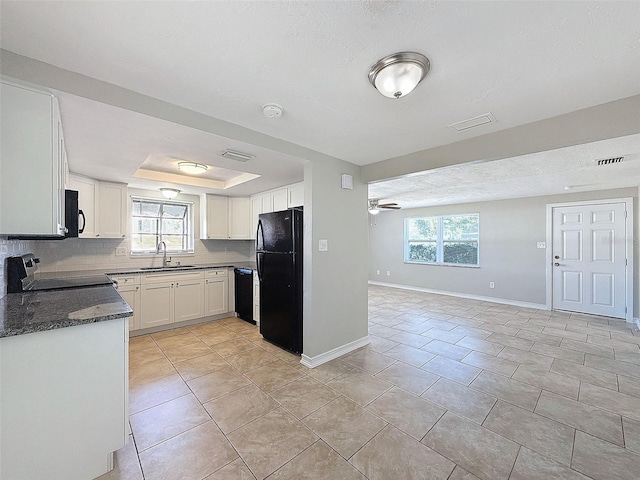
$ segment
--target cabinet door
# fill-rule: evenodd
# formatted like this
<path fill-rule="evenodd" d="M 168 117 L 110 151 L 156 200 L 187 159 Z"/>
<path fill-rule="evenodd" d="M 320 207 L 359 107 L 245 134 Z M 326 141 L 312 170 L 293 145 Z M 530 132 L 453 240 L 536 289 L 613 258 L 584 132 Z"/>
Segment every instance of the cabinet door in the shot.
<path fill-rule="evenodd" d="M 175 311 L 174 322 L 180 322 L 200 318 L 204 316 L 203 312 L 204 308 L 203 289 L 203 284 L 201 279 L 197 280 L 178 280 L 175 283 L 174 293 L 175 297 L 174 304 Z"/>
<path fill-rule="evenodd" d="M 99 193 L 98 182 L 90 178 L 74 175 L 70 175 L 69 185 L 71 190 L 78 190 L 78 201 L 79 209 L 82 210 L 84 217 L 84 228 L 83 233 L 79 234 L 79 238 L 94 238 L 98 235 L 97 226 L 99 221 L 98 216 L 99 208 Z M 82 227 L 82 218 L 79 224 Z"/>
<path fill-rule="evenodd" d="M 98 232 L 97 236 L 101 238 L 123 238 L 126 236 L 127 214 L 127 186 L 123 184 L 99 182 L 99 215 Z"/>
<path fill-rule="evenodd" d="M 229 239 L 229 231 L 228 227 L 229 221 L 229 208 L 228 197 L 209 195 L 201 195 L 200 208 L 201 226 L 200 239 Z"/>
<path fill-rule="evenodd" d="M 224 314 L 228 312 L 228 278 L 224 277 L 222 278 L 210 278 L 206 279 L 205 290 L 205 316 Z"/>
<path fill-rule="evenodd" d="M 118 285 L 116 288 L 122 297 L 133 310 L 133 314 L 129 321 L 129 330 L 132 331 L 140 328 L 140 286 L 134 285 L 122 286 Z"/>
<path fill-rule="evenodd" d="M 287 187 L 288 193 L 288 208 L 298 207 L 303 206 L 304 202 L 304 183 L 300 183 Z"/>
<path fill-rule="evenodd" d="M 262 195 L 252 195 L 251 198 L 251 227 L 250 225 L 251 233 L 251 239 L 255 239 L 256 237 L 257 226 L 259 217 L 259 214 L 263 213 L 262 210 Z"/>
<path fill-rule="evenodd" d="M 173 282 L 165 282 L 141 285 L 141 309 L 140 324 L 141 328 L 146 328 L 173 323 L 174 321 L 174 286 Z"/>
<path fill-rule="evenodd" d="M 251 219 L 251 202 L 250 198 L 240 197 L 229 198 L 229 239 L 250 239 L 252 226 Z"/>
<path fill-rule="evenodd" d="M 272 198 L 272 207 L 274 212 L 285 210 L 288 208 L 288 192 L 286 187 L 282 189 L 275 190 L 271 192 Z"/>
<path fill-rule="evenodd" d="M 270 213 L 274 211 L 275 211 L 273 207 L 273 201 L 271 193 L 267 192 L 267 193 L 260 194 L 261 202 L 261 209 L 260 213 Z"/>

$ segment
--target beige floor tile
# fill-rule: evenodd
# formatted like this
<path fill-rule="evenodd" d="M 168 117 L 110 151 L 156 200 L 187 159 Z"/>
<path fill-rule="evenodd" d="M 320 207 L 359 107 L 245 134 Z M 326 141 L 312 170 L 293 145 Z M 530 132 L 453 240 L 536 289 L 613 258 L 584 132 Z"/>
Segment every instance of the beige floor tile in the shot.
<path fill-rule="evenodd" d="M 416 395 L 420 395 L 428 388 L 440 378 L 439 376 L 418 368 L 406 364 L 402 362 L 398 362 L 375 375 L 376 377 L 393 384 Z"/>
<path fill-rule="evenodd" d="M 175 368 L 185 381 L 191 380 L 198 377 L 214 371 L 223 367 L 228 367 L 228 363 L 220 356 L 216 353 L 211 353 L 206 355 L 175 363 L 174 366 Z"/>
<path fill-rule="evenodd" d="M 640 383 L 640 365 L 633 364 L 616 360 L 606 358 L 590 354 L 585 354 L 585 363 L 583 365 L 630 377 L 636 377 Z"/>
<path fill-rule="evenodd" d="M 373 335 L 369 335 L 370 344 L 365 348 L 375 351 L 379 353 L 383 353 L 398 345 L 398 343 L 387 339 L 382 337 L 380 337 Z"/>
<path fill-rule="evenodd" d="M 344 395 L 360 405 L 365 406 L 391 388 L 393 385 L 380 379 L 356 369 L 355 371 L 346 373 L 326 383 L 326 385 Z"/>
<path fill-rule="evenodd" d="M 169 336 L 158 339 L 154 339 L 158 345 L 162 350 L 174 349 L 177 347 L 181 347 L 195 343 L 200 342 L 200 339 L 189 331 L 185 329 L 185 333 L 182 333 L 178 335 Z"/>
<path fill-rule="evenodd" d="M 458 362 L 445 357 L 438 356 L 420 367 L 422 369 L 449 379 L 468 385 L 472 382 L 475 377 L 480 373 L 481 369 L 476 367 Z"/>
<path fill-rule="evenodd" d="M 640 347 L 638 344 L 625 342 L 619 340 L 613 339 L 604 338 L 598 335 L 593 335 L 589 334 L 587 339 L 587 343 L 592 344 L 603 346 L 607 346 L 613 348 L 617 352 L 640 353 Z"/>
<path fill-rule="evenodd" d="M 576 470 L 596 480 L 628 480 L 637 479 L 640 471 L 640 455 L 616 446 L 585 433 L 577 430 L 576 434 L 574 452 L 571 467 Z"/>
<path fill-rule="evenodd" d="M 253 385 L 249 385 L 205 403 L 204 407 L 209 413 L 220 428 L 223 433 L 227 434 L 249 423 L 279 407 L 279 404 L 268 395 Z"/>
<path fill-rule="evenodd" d="M 501 333 L 493 333 L 488 337 L 486 339 L 487 341 L 494 342 L 499 344 L 516 348 L 523 350 L 528 350 L 533 345 L 534 341 L 519 337 L 516 337 L 515 334 L 519 332 L 517 330 L 513 335 L 509 335 Z"/>
<path fill-rule="evenodd" d="M 332 480 L 336 479 L 345 480 L 367 480 L 360 472 L 328 446 L 321 440 L 319 440 L 267 478 L 271 480 Z"/>
<path fill-rule="evenodd" d="M 368 373 L 374 374 L 384 369 L 397 361 L 384 355 L 365 348 L 361 348 L 340 358 L 342 361 L 352 366 L 363 370 Z"/>
<path fill-rule="evenodd" d="M 596 406 L 632 419 L 640 421 L 640 398 L 582 382 L 578 400 L 581 402 Z"/>
<path fill-rule="evenodd" d="M 255 476 L 251 472 L 242 459 L 239 458 L 225 466 L 211 475 L 206 477 L 204 480 L 255 480 Z"/>
<path fill-rule="evenodd" d="M 575 400 L 578 398 L 578 393 L 580 386 L 580 381 L 566 376 L 529 366 L 520 366 L 512 376 L 513 379 L 562 395 L 566 396 Z"/>
<path fill-rule="evenodd" d="M 623 352 L 618 352 L 614 352 L 615 360 L 628 363 L 635 365 L 640 365 L 640 354 L 635 353 Z"/>
<path fill-rule="evenodd" d="M 417 334 L 421 334 L 426 331 L 430 329 L 430 328 L 420 323 L 403 321 L 397 324 L 393 325 L 393 329 L 394 328 L 400 331 L 408 332 Z"/>
<path fill-rule="evenodd" d="M 152 335 L 142 335 L 138 336 L 131 336 L 129 342 L 129 346 L 130 350 L 140 348 L 144 348 L 150 346 L 156 346 L 155 342 L 151 336 Z"/>
<path fill-rule="evenodd" d="M 369 327 L 369 333 L 380 337 L 390 339 L 388 338 L 398 334 L 398 330 L 392 328 L 387 326 L 376 323 Z M 397 343 L 399 341 L 393 340 Z"/>
<path fill-rule="evenodd" d="M 573 332 L 559 328 L 549 326 L 544 328 L 542 333 L 544 333 L 561 337 L 564 339 L 568 339 L 573 340 L 580 342 L 587 342 L 587 333 L 579 333 Z"/>
<path fill-rule="evenodd" d="M 356 368 L 338 359 L 334 359 L 317 367 L 310 369 L 308 375 L 321 382 L 324 383 L 345 373 L 356 370 L 354 369 Z"/>
<path fill-rule="evenodd" d="M 253 382 L 266 392 L 279 388 L 305 375 L 302 371 L 297 368 L 291 366 L 280 360 L 250 371 L 244 374 Z"/>
<path fill-rule="evenodd" d="M 131 427 L 136 440 L 137 451 L 141 452 L 168 439 L 210 420 L 209 416 L 198 400 L 191 393 L 130 416 Z"/>
<path fill-rule="evenodd" d="M 560 374 L 585 382 L 614 390 L 617 390 L 617 378 L 615 374 L 594 368 L 576 364 L 555 358 L 551 368 L 551 372 Z"/>
<path fill-rule="evenodd" d="M 293 416 L 280 408 L 271 412 L 229 434 L 228 438 L 258 480 L 265 478 L 315 442 L 318 437 Z"/>
<path fill-rule="evenodd" d="M 332 389 L 309 377 L 303 377 L 290 383 L 279 389 L 270 392 L 271 396 L 285 408 L 295 416 L 300 419 L 304 417 L 338 397 L 340 395 Z"/>
<path fill-rule="evenodd" d="M 483 422 L 496 401 L 496 397 L 486 394 L 445 378 L 441 378 L 425 392 L 421 395 L 421 397 L 456 413 L 479 424 Z"/>
<path fill-rule="evenodd" d="M 344 397 L 339 397 L 303 419 L 303 422 L 330 446 L 345 458 L 349 458 L 382 429 L 387 423 L 364 409 L 355 403 Z"/>
<path fill-rule="evenodd" d="M 190 333 L 190 330 L 186 327 L 181 327 L 154 333 L 150 335 L 155 341 L 159 340 L 164 339 L 175 336 L 182 335 Z"/>
<path fill-rule="evenodd" d="M 385 352 L 384 355 L 414 366 L 419 367 L 434 358 L 435 355 L 426 351 L 405 345 L 399 343 L 399 345 Z"/>
<path fill-rule="evenodd" d="M 478 480 L 478 477 L 465 470 L 461 467 L 460 466 L 456 466 L 452 474 L 450 475 L 449 480 Z"/>
<path fill-rule="evenodd" d="M 187 327 L 190 332 L 200 337 L 206 335 L 212 334 L 227 330 L 224 326 L 217 321 L 212 321 L 191 326 Z"/>
<path fill-rule="evenodd" d="M 525 351 L 514 347 L 506 346 L 496 357 L 513 361 L 522 365 L 533 365 L 539 368 L 544 368 L 549 371 L 554 358 L 529 351 Z"/>
<path fill-rule="evenodd" d="M 619 391 L 622 393 L 640 398 L 640 382 L 638 379 L 621 375 L 617 375 L 618 379 Z"/>
<path fill-rule="evenodd" d="M 607 346 L 602 346 L 594 344 L 587 343 L 582 341 L 576 341 L 568 339 L 562 339 L 560 346 L 561 347 L 574 350 L 585 353 L 589 353 L 609 358 L 614 358 L 614 352 L 612 348 Z"/>
<path fill-rule="evenodd" d="M 579 364 L 583 364 L 586 353 L 570 349 L 536 342 L 530 349 L 531 352 L 536 353 L 550 357 L 557 358 Z"/>
<path fill-rule="evenodd" d="M 129 435 L 128 443 L 123 447 L 114 453 L 114 468 L 109 472 L 96 478 L 95 480 L 143 480 L 143 474 L 139 463 L 134 441 L 131 435 Z"/>
<path fill-rule="evenodd" d="M 540 395 L 542 389 L 509 378 L 486 371 L 482 371 L 471 384 L 470 387 L 474 388 L 528 410 L 533 411 Z"/>
<path fill-rule="evenodd" d="M 510 480 L 541 480 L 545 479 L 562 480 L 588 480 L 588 478 L 578 472 L 556 462 L 525 447 L 522 447 L 519 453 L 511 475 Z"/>
<path fill-rule="evenodd" d="M 168 348 L 163 351 L 170 361 L 174 363 L 186 360 L 200 356 L 212 353 L 212 349 L 207 345 L 202 342 L 197 342 L 185 346 Z"/>
<path fill-rule="evenodd" d="M 624 434 L 624 438 L 625 448 L 640 454 L 640 421 L 635 420 L 624 417 L 622 417 L 623 428 Z"/>
<path fill-rule="evenodd" d="M 141 365 L 129 365 L 129 379 L 130 385 L 136 386 L 176 373 L 175 369 L 169 360 L 163 357 L 163 358 L 147 362 Z"/>
<path fill-rule="evenodd" d="M 460 340 L 466 336 L 463 332 L 461 332 L 442 330 L 438 328 L 432 328 L 427 332 L 422 334 L 428 337 L 452 344 L 457 344 Z"/>
<path fill-rule="evenodd" d="M 136 385 L 129 386 L 129 413 L 134 414 L 138 412 L 190 393 L 190 390 L 179 374 L 173 374 Z"/>
<path fill-rule="evenodd" d="M 571 427 L 499 400 L 485 421 L 483 426 L 501 435 L 529 448 L 566 466 L 570 465 L 575 430 Z"/>
<path fill-rule="evenodd" d="M 491 342 L 474 337 L 466 336 L 456 343 L 456 345 L 491 355 L 496 356 L 501 352 L 504 347 L 503 345 L 497 343 Z"/>
<path fill-rule="evenodd" d="M 460 361 L 468 354 L 472 352 L 470 349 L 438 340 L 433 340 L 420 348 L 435 355 L 442 356 L 453 360 Z"/>
<path fill-rule="evenodd" d="M 239 354 L 227 357 L 226 360 L 233 366 L 240 371 L 244 373 L 254 369 L 277 361 L 279 359 L 260 348 L 257 347 L 252 349 L 246 350 Z"/>
<path fill-rule="evenodd" d="M 417 348 L 421 347 L 431 340 L 430 338 L 423 336 L 407 332 L 400 332 L 396 329 L 392 329 L 396 332 L 394 335 L 388 337 L 390 340 Z"/>
<path fill-rule="evenodd" d="M 230 367 L 223 367 L 208 374 L 196 378 L 187 382 L 187 384 L 194 393 L 200 402 L 204 403 L 250 384 L 249 380 L 234 369 Z"/>
<path fill-rule="evenodd" d="M 517 338 L 521 338 L 533 341 L 540 344 L 544 344 L 552 346 L 559 346 L 561 341 L 561 337 L 559 337 L 542 333 L 539 333 L 523 329 L 515 335 Z"/>
<path fill-rule="evenodd" d="M 496 373 L 507 376 L 511 376 L 515 371 L 519 365 L 518 363 L 508 360 L 496 357 L 479 352 L 474 351 L 465 357 L 462 361 L 463 363 L 467 364 Z"/>
<path fill-rule="evenodd" d="M 401 479 L 424 480 L 446 480 L 454 469 L 455 464 L 423 444 L 391 426 L 387 426 L 384 430 L 377 435 L 351 459 L 351 463 L 362 472 L 371 480 Z"/>
<path fill-rule="evenodd" d="M 257 346 L 250 341 L 242 337 L 238 336 L 229 340 L 214 344 L 211 345 L 211 348 L 217 353 L 223 357 L 226 357 L 239 354 L 247 350 L 253 349 Z"/>
<path fill-rule="evenodd" d="M 543 391 L 534 413 L 536 413 L 565 424 L 577 429 L 624 447 L 623 433 L 621 419 L 619 415 L 555 394 Z"/>
<path fill-rule="evenodd" d="M 129 357 L 129 365 L 133 367 L 141 366 L 148 362 L 161 359 L 165 359 L 166 357 L 162 350 L 157 346 L 154 341 L 153 345 L 145 345 L 144 347 L 136 348 L 130 348 Z"/>
<path fill-rule="evenodd" d="M 421 441 L 429 447 L 462 467 L 471 473 L 484 480 L 506 480 L 509 476 L 519 450 L 519 445 L 473 422 L 448 411 Z"/>
<path fill-rule="evenodd" d="M 218 344 L 224 342 L 231 340 L 240 338 L 238 334 L 229 330 L 225 328 L 224 330 L 217 331 L 203 335 L 200 335 L 199 339 L 208 345 L 213 346 Z"/>
<path fill-rule="evenodd" d="M 405 433 L 410 435 L 419 441 L 435 423 L 439 420 L 446 410 L 428 401 L 397 388 L 394 388 L 387 392 L 366 407 L 366 409 L 393 425 Z"/>
<path fill-rule="evenodd" d="M 188 478 L 203 478 L 221 468 L 238 457 L 237 453 L 212 420 L 168 440 L 139 454 L 145 480 L 182 480 Z"/>

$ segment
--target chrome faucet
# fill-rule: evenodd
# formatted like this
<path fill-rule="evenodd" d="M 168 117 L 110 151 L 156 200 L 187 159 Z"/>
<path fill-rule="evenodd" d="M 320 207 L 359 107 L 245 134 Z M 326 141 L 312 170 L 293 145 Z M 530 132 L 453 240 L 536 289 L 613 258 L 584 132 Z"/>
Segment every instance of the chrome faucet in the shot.
<path fill-rule="evenodd" d="M 163 259 L 162 268 L 168 268 L 168 264 L 171 260 L 171 256 L 167 262 L 167 253 L 166 248 L 167 250 L 166 244 L 163 240 L 157 244 L 157 252 L 155 253 L 159 254 L 160 252 L 160 247 L 163 246 Z"/>

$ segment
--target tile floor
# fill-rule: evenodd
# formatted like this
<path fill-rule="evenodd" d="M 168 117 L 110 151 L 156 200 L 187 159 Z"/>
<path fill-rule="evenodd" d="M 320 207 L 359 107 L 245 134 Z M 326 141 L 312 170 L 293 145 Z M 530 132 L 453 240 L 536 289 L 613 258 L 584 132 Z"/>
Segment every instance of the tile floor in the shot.
<path fill-rule="evenodd" d="M 191 480 L 256 479 L 512 479 L 640 479 L 640 332 L 624 322 L 598 317 L 542 311 L 464 299 L 371 286 L 369 302 L 370 345 L 312 370 L 300 365 L 298 358 L 263 341 L 256 327 L 232 318 L 130 339 L 130 421 L 132 436 L 129 445 L 117 453 L 115 470 L 101 479 Z"/>

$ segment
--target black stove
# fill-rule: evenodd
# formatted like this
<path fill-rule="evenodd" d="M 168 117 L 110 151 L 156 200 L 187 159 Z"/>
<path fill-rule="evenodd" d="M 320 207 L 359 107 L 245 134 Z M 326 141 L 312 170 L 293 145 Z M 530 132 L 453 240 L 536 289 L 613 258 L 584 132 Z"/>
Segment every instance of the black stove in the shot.
<path fill-rule="evenodd" d="M 24 255 L 7 258 L 7 293 L 15 293 L 35 291 L 57 290 L 90 287 L 106 285 L 112 285 L 113 282 L 104 274 L 100 275 L 93 275 L 52 278 L 36 279 L 37 266 L 40 261 L 32 252 Z"/>

